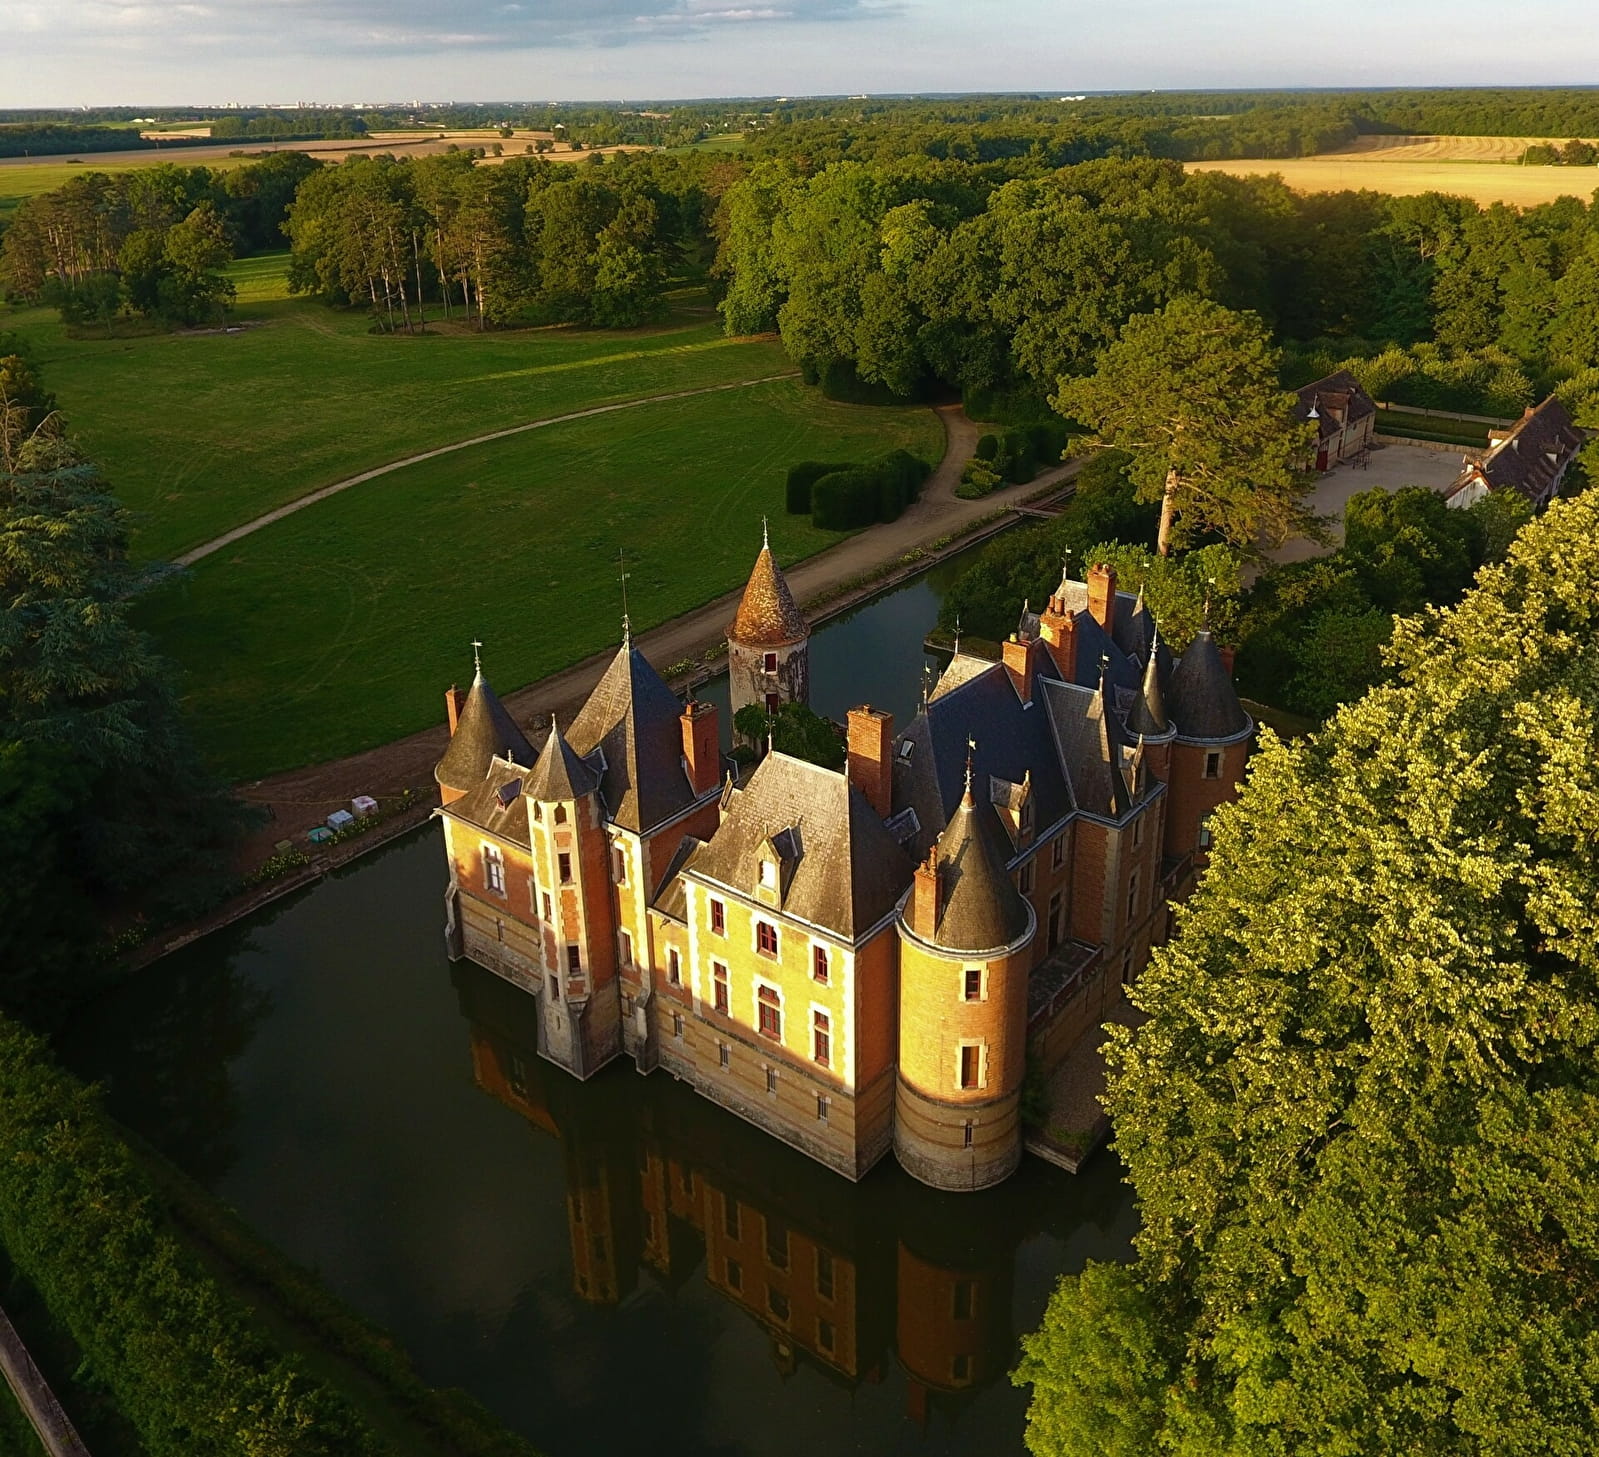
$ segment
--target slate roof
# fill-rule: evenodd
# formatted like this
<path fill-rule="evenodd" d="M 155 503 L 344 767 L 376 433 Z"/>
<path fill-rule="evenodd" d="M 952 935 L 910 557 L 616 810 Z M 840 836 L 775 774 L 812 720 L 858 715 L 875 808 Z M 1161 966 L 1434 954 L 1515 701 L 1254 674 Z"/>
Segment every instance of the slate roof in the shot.
<path fill-rule="evenodd" d="M 1230 676 L 1223 663 L 1209 629 L 1201 631 L 1177 662 L 1168 684 L 1167 709 L 1180 737 L 1189 740 L 1227 740 L 1244 733 L 1250 726 L 1251 720 L 1240 704 Z"/>
<path fill-rule="evenodd" d="M 1127 727 L 1132 734 L 1152 737 L 1161 737 L 1172 731 L 1165 707 L 1161 680 L 1160 645 L 1157 633 L 1154 639 L 1146 663 L 1141 687 L 1131 711 L 1127 717 Z"/>
<path fill-rule="evenodd" d="M 600 778 L 598 772 L 575 753 L 552 719 L 550 734 L 534 768 L 523 786 L 523 791 L 529 798 L 547 803 L 582 798 L 599 786 Z"/>
<path fill-rule="evenodd" d="M 596 764 L 595 750 L 602 751 L 604 768 L 600 770 L 601 793 L 612 821 L 624 828 L 640 834 L 687 808 L 695 797 L 682 762 L 681 704 L 640 652 L 625 642 L 580 712 L 568 727 L 566 738 L 579 757 Z"/>
<path fill-rule="evenodd" d="M 444 787 L 462 792 L 472 790 L 481 783 L 495 757 L 500 756 L 531 766 L 535 756 L 533 749 L 479 670 L 475 675 L 449 744 L 435 771 L 435 779 Z"/>
<path fill-rule="evenodd" d="M 1318 440 L 1326 440 L 1348 426 L 1376 413 L 1376 404 L 1349 371 L 1342 370 L 1304 386 L 1298 391 L 1294 414 L 1299 421 L 1308 421 L 1313 404 L 1317 411 Z"/>
<path fill-rule="evenodd" d="M 844 775 L 774 751 L 761 762 L 742 787 L 726 793 L 722 825 L 685 866 L 685 872 L 752 895 L 758 883 L 761 846 L 787 832 L 796 832 L 785 847 L 796 854 L 784 867 L 787 883 L 781 910 L 851 942 L 891 913 L 911 879 L 914 866 L 861 792 Z"/>
<path fill-rule="evenodd" d="M 809 628 L 768 545 L 763 545 L 746 587 L 734 620 L 727 630 L 728 636 L 744 644 L 760 646 L 783 646 L 800 641 L 808 635 Z"/>
<path fill-rule="evenodd" d="M 503 758 L 494 758 L 477 786 L 443 809 L 444 814 L 467 822 L 525 849 L 531 849 L 531 840 L 527 806 L 520 791 L 528 770 Z"/>
<path fill-rule="evenodd" d="M 1065 766 L 1077 808 L 1102 818 L 1118 819 L 1133 806 L 1134 798 L 1126 765 L 1132 748 L 1108 694 L 1046 679 L 1044 686 L 1044 699 L 1060 762 Z"/>
<path fill-rule="evenodd" d="M 1534 409 L 1529 409 L 1503 441 L 1489 449 L 1480 462 L 1468 466 L 1446 494 L 1451 495 L 1480 476 L 1491 490 L 1516 489 L 1536 505 L 1545 504 L 1553 495 L 1563 470 L 1585 441 L 1585 434 L 1577 428 L 1565 406 L 1552 396 Z"/>
<path fill-rule="evenodd" d="M 664 870 L 657 894 L 651 903 L 653 909 L 682 925 L 687 923 L 687 906 L 685 884 L 679 873 L 702 846 L 704 842 L 693 836 L 684 836 L 677 849 Z"/>
<path fill-rule="evenodd" d="M 1025 935 L 1033 925 L 1034 915 L 1005 870 L 1009 840 L 991 804 L 967 791 L 963 795 L 938 845 L 937 856 L 941 885 L 941 911 L 932 942 L 940 947 L 963 952 L 979 952 L 1005 947 Z"/>

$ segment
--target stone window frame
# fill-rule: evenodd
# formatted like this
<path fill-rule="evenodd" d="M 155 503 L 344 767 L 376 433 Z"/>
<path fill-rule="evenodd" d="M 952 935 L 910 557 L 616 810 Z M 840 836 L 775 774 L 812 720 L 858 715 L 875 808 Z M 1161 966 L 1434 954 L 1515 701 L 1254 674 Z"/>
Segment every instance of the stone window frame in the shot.
<path fill-rule="evenodd" d="M 954 1071 L 954 1082 L 957 1092 L 985 1091 L 988 1084 L 988 1051 L 986 1039 L 976 1038 L 964 1038 L 957 1041 Z M 970 1083 L 965 1082 L 966 1062 L 966 1053 L 969 1048 L 975 1053 L 975 1081 Z"/>
<path fill-rule="evenodd" d="M 781 961 L 781 939 L 777 922 L 752 915 L 752 949 L 756 955 L 773 962 Z M 771 946 L 769 950 L 762 945 L 763 931 L 770 934 Z"/>
<path fill-rule="evenodd" d="M 834 1038 L 831 1009 L 812 1002 L 810 1006 L 811 1016 L 811 1060 L 817 1067 L 832 1071 L 834 1058 Z M 823 1057 L 818 1055 L 821 1045 L 818 1039 L 825 1039 L 827 1056 Z"/>
<path fill-rule="evenodd" d="M 965 1004 L 984 1004 L 989 998 L 989 968 L 985 965 L 973 967 L 963 967 L 961 974 L 961 999 Z M 977 977 L 977 996 L 971 996 L 971 979 L 974 973 Z"/>
<path fill-rule="evenodd" d="M 811 949 L 811 965 L 810 972 L 812 981 L 819 986 L 832 986 L 832 967 L 831 948 L 825 943 L 813 938 L 810 943 Z"/>
<path fill-rule="evenodd" d="M 711 964 L 712 978 L 712 1010 L 720 1016 L 731 1016 L 731 1008 L 730 969 L 726 963 L 713 959 Z"/>
<path fill-rule="evenodd" d="M 1222 776 L 1222 771 L 1224 755 L 1222 750 L 1206 750 L 1203 768 L 1203 778 L 1207 780 L 1219 780 Z"/>
<path fill-rule="evenodd" d="M 508 900 L 504 853 L 498 845 L 484 839 L 481 843 L 482 880 L 485 892 L 503 900 Z"/>
<path fill-rule="evenodd" d="M 785 1001 L 782 989 L 772 981 L 757 977 L 753 981 L 752 1000 L 754 1014 L 752 1023 L 759 1036 L 781 1046 L 783 1041 Z M 764 1024 L 764 1014 L 769 1010 L 775 1018 L 775 1029 L 769 1031 Z"/>
<path fill-rule="evenodd" d="M 726 937 L 726 917 L 725 902 L 715 897 L 709 897 L 708 902 L 708 925 L 711 934 Z"/>

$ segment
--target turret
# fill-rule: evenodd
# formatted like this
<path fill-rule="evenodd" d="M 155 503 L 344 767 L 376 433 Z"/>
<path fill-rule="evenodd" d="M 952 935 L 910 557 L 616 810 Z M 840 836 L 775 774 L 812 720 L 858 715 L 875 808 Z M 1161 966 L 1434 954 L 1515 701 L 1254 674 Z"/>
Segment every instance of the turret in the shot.
<path fill-rule="evenodd" d="M 763 525 L 763 544 L 734 619 L 727 629 L 732 713 L 754 703 L 772 712 L 786 702 L 807 703 L 809 683 L 808 658 L 810 630 L 774 558 Z"/>
<path fill-rule="evenodd" d="M 1218 805 L 1236 798 L 1256 728 L 1239 700 L 1224 659 L 1208 628 L 1200 632 L 1172 670 L 1165 703 L 1175 730 L 1168 780 L 1171 792 L 1166 822 L 1166 854 L 1173 856 L 1193 854 L 1201 866 L 1208 857 L 1209 840 L 1208 818 Z"/>
<path fill-rule="evenodd" d="M 452 687 L 446 697 L 447 717 L 451 733 L 449 744 L 435 771 L 443 803 L 448 805 L 482 784 L 496 756 L 524 766 L 533 763 L 534 751 L 484 677 L 475 646 L 475 669 L 473 681 L 463 701 L 458 690 Z"/>
<path fill-rule="evenodd" d="M 1001 1181 L 1017 1167 L 1023 1147 L 1018 1105 L 1025 1064 L 1028 970 L 1037 917 L 1012 883 L 1005 869 L 1007 837 L 987 797 L 974 796 L 970 758 L 964 798 L 900 904 L 898 929 L 901 945 L 899 1044 L 894 1147 L 901 1165 L 922 1182 L 944 1189 L 980 1189 Z"/>

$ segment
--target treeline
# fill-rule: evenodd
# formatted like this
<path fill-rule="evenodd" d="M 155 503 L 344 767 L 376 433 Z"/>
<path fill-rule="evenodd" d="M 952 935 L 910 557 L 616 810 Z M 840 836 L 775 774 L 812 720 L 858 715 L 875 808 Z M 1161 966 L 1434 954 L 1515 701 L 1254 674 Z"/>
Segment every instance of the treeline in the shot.
<path fill-rule="evenodd" d="M 1222 1453 L 1360 1453 L 1364 1457 L 1542 1457 L 1599 1448 L 1593 1293 L 1599 1285 L 1592 1190 L 1599 1174 L 1593 1007 L 1599 996 L 1599 871 L 1592 828 L 1599 821 L 1593 684 L 1599 680 L 1599 496 L 1556 503 L 1453 610 L 1402 622 L 1391 653 L 1395 682 L 1344 708 L 1322 732 L 1289 746 L 1267 740 L 1238 802 L 1217 811 L 1207 873 L 1130 996 L 1148 1018 L 1138 1030 L 1113 1029 L 1107 1099 L 1119 1156 L 1139 1199 L 1137 1258 L 1126 1266 L 1094 1262 L 1061 1283 L 1016 1375 L 1034 1387 L 1026 1442 L 1034 1457 L 1210 1457 Z"/>
<path fill-rule="evenodd" d="M 907 397 L 934 385 L 971 391 L 1019 389 L 1046 397 L 1064 377 L 1086 374 L 1126 320 L 1187 293 L 1257 313 L 1304 358 L 1343 359 L 1429 343 L 1451 358 L 1477 353 L 1484 391 L 1515 401 L 1599 363 L 1599 209 L 1573 198 L 1523 210 L 1434 194 L 1392 198 L 1368 193 L 1296 194 L 1275 179 L 1185 172 L 1169 160 L 1104 159 L 1005 181 L 1005 166 L 917 156 L 809 170 L 793 159 L 765 159 L 728 190 L 719 222 L 723 318 L 733 333 L 779 328 L 791 356 L 819 370 L 843 360 L 864 380 Z"/>
<path fill-rule="evenodd" d="M 44 156 L 74 152 L 112 151 L 179 147 L 203 141 L 203 138 L 176 137 L 158 142 L 143 138 L 137 129 L 73 123 L 26 122 L 0 124 L 0 157 Z"/>
<path fill-rule="evenodd" d="M 298 185 L 321 165 L 304 154 L 285 151 L 231 171 L 166 164 L 112 174 L 89 172 L 23 203 L 0 239 L 0 282 L 8 299 L 40 300 L 55 305 L 69 322 L 110 324 L 122 309 L 174 323 L 197 323 L 214 317 L 232 297 L 232 287 L 221 272 L 234 255 L 283 245 L 283 222 Z"/>
<path fill-rule="evenodd" d="M 23 356 L 0 337 L 0 600 L 7 629 L 0 636 L 0 1004 L 48 1022 L 96 986 L 113 914 L 138 912 L 159 924 L 210 907 L 226 885 L 226 854 L 243 811 L 205 770 L 180 712 L 173 671 L 128 619 L 130 604 L 149 578 L 127 558 L 127 516 L 100 473 L 71 440 L 55 403 Z"/>
<path fill-rule="evenodd" d="M 365 136 L 368 125 L 361 115 L 347 110 L 275 109 L 254 111 L 229 111 L 210 121 L 211 139 L 219 141 L 238 139 L 307 140 Z"/>
<path fill-rule="evenodd" d="M 1599 159 L 1599 148 L 1592 143 L 1581 139 L 1572 139 L 1557 147 L 1551 144 L 1541 143 L 1530 146 L 1522 153 L 1520 160 L 1523 165 L 1557 165 L 1581 167 L 1592 167 Z"/>
<path fill-rule="evenodd" d="M 516 321 L 560 321 L 629 328 L 659 314 L 670 278 L 709 259 L 712 219 L 721 188 L 733 174 L 726 164 L 702 156 L 616 155 L 601 165 L 555 165 L 525 156 L 482 167 L 466 152 L 414 159 L 354 158 L 307 178 L 290 211 L 291 289 L 319 295 L 333 304 L 367 307 L 384 329 L 413 329 L 427 323 L 428 309 L 484 327 Z"/>

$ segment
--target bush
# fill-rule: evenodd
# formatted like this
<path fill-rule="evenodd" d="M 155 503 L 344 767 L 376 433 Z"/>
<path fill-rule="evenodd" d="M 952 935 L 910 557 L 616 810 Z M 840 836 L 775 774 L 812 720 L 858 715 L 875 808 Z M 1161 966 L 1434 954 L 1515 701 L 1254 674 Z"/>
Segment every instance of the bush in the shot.
<path fill-rule="evenodd" d="M 151 1457 L 206 1457 L 237 1453 L 356 1454 L 376 1452 L 372 1437 L 339 1395 L 266 1343 L 235 1298 L 223 1290 L 172 1233 L 144 1176 L 102 1114 L 95 1096 L 53 1065 L 41 1040 L 0 1019 L 0 1238 L 13 1264 L 82 1351 L 85 1366 L 110 1393 Z"/>
<path fill-rule="evenodd" d="M 814 526 L 826 530 L 850 530 L 872 524 L 879 519 L 879 488 L 876 473 L 863 468 L 853 467 L 833 472 L 818 479 L 812 487 L 812 518 Z"/>
<path fill-rule="evenodd" d="M 957 486 L 955 494 L 960 499 L 970 500 L 979 499 L 989 494 L 1002 483 L 1002 477 L 977 460 L 972 460 L 964 469 L 961 483 Z"/>
<path fill-rule="evenodd" d="M 865 405 L 897 405 L 907 403 L 914 396 L 896 394 L 886 386 L 861 380 L 852 362 L 847 360 L 831 360 L 822 365 L 820 373 L 820 388 L 824 397 L 838 402 Z"/>
<path fill-rule="evenodd" d="M 806 461 L 790 467 L 787 476 L 785 496 L 786 509 L 789 514 L 809 514 L 812 509 L 812 493 L 815 482 L 826 475 L 851 468 L 851 462 L 828 463 Z"/>
<path fill-rule="evenodd" d="M 928 464 L 904 449 L 897 449 L 881 457 L 868 467 L 877 477 L 879 484 L 879 520 L 886 522 L 895 520 L 909 504 L 918 498 L 922 485 L 932 469 Z"/>
<path fill-rule="evenodd" d="M 1030 429 L 1025 427 L 1013 427 L 1003 432 L 1000 441 L 1000 455 L 993 461 L 994 469 L 1008 481 L 1019 484 L 1031 481 L 1037 473 L 1037 458 Z"/>
<path fill-rule="evenodd" d="M 1027 425 L 1043 421 L 1059 420 L 1059 416 L 1052 409 L 1045 394 L 1026 387 L 970 388 L 963 393 L 964 410 L 970 419 L 1002 425 Z"/>
<path fill-rule="evenodd" d="M 988 433 L 981 436 L 977 443 L 975 451 L 975 458 L 985 462 L 992 463 L 997 459 L 1000 450 L 999 439 L 995 434 Z"/>

